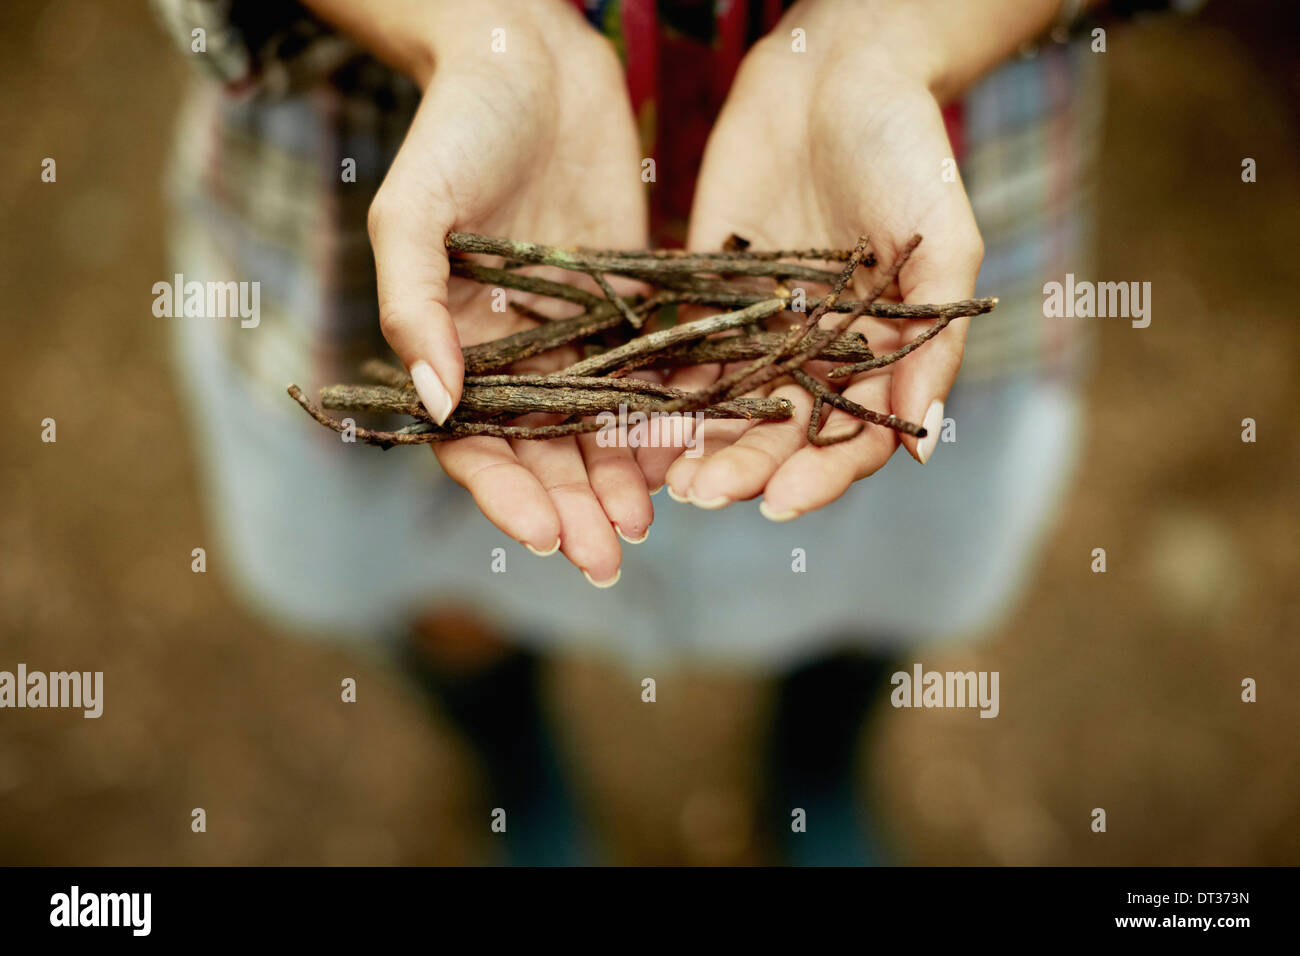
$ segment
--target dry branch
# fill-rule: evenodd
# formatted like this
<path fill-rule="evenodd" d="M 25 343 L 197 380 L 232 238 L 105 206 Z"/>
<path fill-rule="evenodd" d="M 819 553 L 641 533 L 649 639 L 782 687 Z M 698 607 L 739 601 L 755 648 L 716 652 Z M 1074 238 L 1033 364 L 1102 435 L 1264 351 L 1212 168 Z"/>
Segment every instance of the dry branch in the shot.
<path fill-rule="evenodd" d="M 900 304 L 875 301 L 894 281 L 921 238 L 916 235 L 877 276 L 870 293 L 859 301 L 842 298 L 856 270 L 877 265 L 863 236 L 852 249 L 752 250 L 737 236 L 720 252 L 569 249 L 495 237 L 453 232 L 447 238 L 452 275 L 484 285 L 576 304 L 585 311 L 566 319 L 546 319 L 522 302 L 509 303 L 521 315 L 539 321 L 533 328 L 462 349 L 466 375 L 461 399 L 451 418 L 439 427 L 423 407 L 405 371 L 375 358 L 361 368 L 367 385 L 333 385 L 322 389 L 320 407 L 291 385 L 288 392 L 312 418 L 329 428 L 382 447 L 438 442 L 476 435 L 539 441 L 600 430 L 604 413 L 620 411 L 654 413 L 698 412 L 706 417 L 781 420 L 790 418 L 794 407 L 784 399 L 745 397 L 749 393 L 787 375 L 814 398 L 807 436 L 811 445 L 823 446 L 853 439 L 869 424 L 924 438 L 925 428 L 850 401 L 803 368 L 810 361 L 832 363 L 828 378 L 836 380 L 890 366 L 933 339 L 954 319 L 989 313 L 998 303 L 993 297 L 934 304 Z M 897 320 L 932 320 L 932 325 L 905 345 L 883 356 L 874 354 L 865 335 L 848 328 L 860 316 Z M 708 387 L 693 393 L 628 374 L 636 370 L 671 370 L 702 365 L 732 366 Z M 586 356 L 551 374 L 509 374 L 519 361 L 564 348 L 588 350 Z M 809 311 L 783 332 L 766 330 L 765 321 L 790 310 L 794 281 L 829 285 L 824 295 L 803 297 Z M 712 306 L 726 311 L 646 333 L 640 329 L 660 309 L 681 305 Z M 415 421 L 392 432 L 369 429 L 333 419 L 324 410 L 399 414 Z M 859 419 L 857 429 L 826 438 L 819 430 L 828 406 Z M 638 279 L 651 291 L 629 298 L 614 292 L 607 275 Z M 574 273 L 573 283 L 523 274 L 521 267 L 546 266 Z M 514 419 L 539 413 L 551 416 L 558 424 L 516 424 Z M 805 262 L 841 263 L 838 272 L 817 268 Z M 837 316 L 834 328 L 821 328 L 822 319 Z M 495 265 L 465 257 L 491 256 Z"/>

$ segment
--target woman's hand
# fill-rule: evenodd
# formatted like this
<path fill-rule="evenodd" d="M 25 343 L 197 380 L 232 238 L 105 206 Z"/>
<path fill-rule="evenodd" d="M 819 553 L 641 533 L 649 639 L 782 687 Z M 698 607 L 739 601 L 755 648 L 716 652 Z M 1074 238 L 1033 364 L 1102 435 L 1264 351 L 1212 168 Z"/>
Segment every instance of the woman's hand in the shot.
<path fill-rule="evenodd" d="M 380 317 L 384 336 L 411 373 L 421 399 L 437 420 L 443 421 L 459 401 L 464 373 L 461 346 L 491 340 L 535 324 L 512 311 L 493 312 L 491 290 L 450 275 L 444 236 L 455 229 L 565 245 L 639 248 L 646 243 L 646 214 L 636 134 L 620 65 L 611 47 L 562 0 L 535 0 L 527 4 L 489 0 L 446 0 L 431 4 L 398 2 L 378 5 L 318 1 L 319 11 L 417 79 L 425 93 L 408 134 L 370 209 L 369 223 L 377 270 Z M 622 552 L 614 529 L 635 542 L 644 536 L 654 515 L 645 483 L 629 449 L 599 448 L 593 434 L 544 442 L 475 437 L 433 446 L 445 472 L 471 492 L 482 510 L 501 530 L 540 554 L 559 549 L 594 582 L 605 587 L 617 578 Z"/>
<path fill-rule="evenodd" d="M 794 6 L 778 28 L 747 57 L 708 144 L 695 198 L 689 242 L 694 249 L 717 249 L 732 232 L 750 240 L 755 248 L 848 247 L 864 232 L 881 265 L 857 280 L 859 294 L 895 259 L 914 232 L 925 238 L 900 273 L 894 297 L 909 303 L 952 301 L 972 295 L 984 248 L 957 172 L 942 117 L 930 83 L 935 51 L 920 45 L 927 33 L 913 20 L 885 16 L 899 4 L 822 1 Z M 774 393 L 795 403 L 794 419 L 780 423 L 707 422 L 703 427 L 705 454 L 693 460 L 652 448 L 637 456 L 652 487 L 665 479 L 672 495 L 712 508 L 763 495 L 763 514 L 782 521 L 833 502 L 855 481 L 881 468 L 899 444 L 899 433 L 871 424 L 852 440 L 824 447 L 810 446 L 805 433 L 813 401 L 802 388 L 788 384 Z M 908 451 L 924 464 L 938 439 L 943 404 L 960 366 L 969 319 L 960 319 L 902 362 L 852 380 L 843 394 L 862 405 L 926 425 L 926 439 L 901 438 Z M 864 318 L 851 327 L 866 334 L 877 355 L 895 349 L 928 328 L 929 322 Z M 836 409 L 824 421 L 825 436 L 852 431 L 855 420 Z M 717 369 L 687 372 L 674 383 L 695 388 L 719 373 Z M 791 50 L 791 29 L 806 31 L 807 53 Z"/>

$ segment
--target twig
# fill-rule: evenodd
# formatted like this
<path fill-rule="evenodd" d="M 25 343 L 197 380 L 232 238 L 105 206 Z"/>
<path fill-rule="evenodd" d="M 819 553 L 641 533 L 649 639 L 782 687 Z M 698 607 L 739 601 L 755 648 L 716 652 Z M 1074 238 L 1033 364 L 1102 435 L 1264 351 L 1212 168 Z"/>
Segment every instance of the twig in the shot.
<path fill-rule="evenodd" d="M 506 426 L 489 423 L 449 422 L 445 426 L 438 426 L 422 421 L 420 429 L 405 429 L 393 432 L 379 431 L 352 425 L 352 432 L 359 441 L 385 448 L 401 444 L 422 444 L 452 440 L 464 437 L 481 436 L 538 440 L 555 438 L 597 431 L 604 426 L 596 420 L 549 426 Z M 317 422 L 339 433 L 346 433 L 349 427 L 327 416 L 305 397 L 298 385 L 289 385 L 288 394 Z"/>
<path fill-rule="evenodd" d="M 763 332 L 756 335 L 717 337 L 703 340 L 684 347 L 659 353 L 646 367 L 652 369 L 676 368 L 686 366 L 729 363 L 754 359 L 766 354 L 779 345 L 786 335 L 778 332 Z M 828 334 L 820 336 L 821 347 L 814 357 L 818 360 L 841 362 L 869 361 L 873 356 L 866 340 L 860 333 L 851 333 L 854 337 L 831 342 Z"/>
<path fill-rule="evenodd" d="M 854 310 L 844 314 L 834 329 L 829 332 L 831 342 L 844 334 L 850 324 L 895 280 L 921 240 L 920 235 L 914 235 L 904 247 L 891 266 L 871 289 L 867 297 L 857 304 Z M 760 387 L 768 382 L 803 366 L 820 347 L 820 343 L 815 340 L 811 346 L 805 346 L 769 368 L 763 369 L 749 380 L 738 382 L 719 397 L 732 397 Z"/>
<path fill-rule="evenodd" d="M 823 314 L 834 305 L 866 254 L 868 238 L 864 235 L 859 238 L 852 254 L 829 292 L 801 325 L 794 326 L 776 348 L 743 368 L 724 375 L 685 402 L 684 407 L 703 407 L 730 393 L 739 386 L 743 386 L 764 368 L 770 366 L 799 343 L 818 322 Z M 742 387 L 741 391 L 748 391 L 757 386 Z"/>
<path fill-rule="evenodd" d="M 910 342 L 891 353 L 873 359 L 835 368 L 828 373 L 828 377 L 837 379 L 891 365 L 907 355 L 941 332 L 949 323 L 949 317 L 940 317 L 933 325 L 922 332 Z"/>
<path fill-rule="evenodd" d="M 636 277 L 652 281 L 661 276 L 688 275 L 699 273 L 800 278 L 806 281 L 828 283 L 834 280 L 835 273 L 791 263 L 758 259 L 742 259 L 699 255 L 667 258 L 610 256 L 522 241 L 452 231 L 446 238 L 447 249 L 457 252 L 500 256 L 509 260 L 537 265 L 545 265 L 588 274 L 599 272 Z"/>
<path fill-rule="evenodd" d="M 621 324 L 624 320 L 613 304 L 602 300 L 589 311 L 571 318 L 557 320 L 489 342 L 462 348 L 466 372 L 484 372 L 508 366 L 518 361 L 565 345 Z"/>
<path fill-rule="evenodd" d="M 985 314 L 998 304 L 993 297 L 935 304 L 894 304 L 875 301 L 898 276 L 921 237 L 913 237 L 861 301 L 844 300 L 843 294 L 856 268 L 875 263 L 863 236 L 851 251 L 826 249 L 753 251 L 741 237 L 729 238 L 722 253 L 701 254 L 679 250 L 575 250 L 453 232 L 446 242 L 453 252 L 501 257 L 504 269 L 453 257 L 451 272 L 472 281 L 574 303 L 586 309 L 579 315 L 556 320 L 514 301 L 509 306 L 540 324 L 509 336 L 462 349 L 465 369 L 461 399 L 452 416 L 441 426 L 434 423 L 418 397 L 405 370 L 375 359 L 363 365 L 362 376 L 374 384 L 329 386 L 320 392 L 324 408 L 402 414 L 417 420 L 396 432 L 370 429 L 335 421 L 293 385 L 288 392 L 317 422 L 358 441 L 379 446 L 439 442 L 477 435 L 514 439 L 542 440 L 601 430 L 606 412 L 621 411 L 667 414 L 691 410 L 710 418 L 789 419 L 794 408 L 786 399 L 749 397 L 746 393 L 787 373 L 813 397 L 807 440 L 818 448 L 852 439 L 869 423 L 924 438 L 924 427 L 860 406 L 803 369 L 812 360 L 835 363 L 829 378 L 839 379 L 897 363 L 937 335 L 955 318 Z M 864 335 L 848 327 L 862 315 L 889 320 L 929 319 L 932 324 L 907 344 L 884 356 L 875 355 Z M 627 376 L 633 369 L 745 363 L 698 393 Z M 603 350 L 552 374 L 503 374 L 522 359 L 580 344 Z M 811 313 L 782 332 L 764 331 L 764 320 L 790 307 L 793 281 L 824 282 L 832 288 L 822 297 L 804 297 Z M 678 303 L 724 308 L 724 313 L 645 334 L 635 334 L 658 308 Z M 517 269 L 537 264 L 589 275 L 604 296 L 580 285 L 520 274 Z M 859 420 L 854 431 L 829 437 L 819 434 L 829 406 Z M 654 291 L 647 297 L 622 297 L 608 281 L 613 274 L 642 280 Z M 838 273 L 799 264 L 808 260 L 844 263 Z M 511 424 L 532 413 L 546 415 L 547 425 Z M 820 328 L 830 313 L 838 314 L 833 327 Z"/>
<path fill-rule="evenodd" d="M 885 319 L 923 320 L 946 316 L 950 319 L 984 314 L 992 311 L 999 303 L 998 297 L 983 297 L 941 304 L 931 303 L 872 303 L 859 314 Z M 712 306 L 731 310 L 745 307 L 770 297 L 771 293 L 753 292 L 738 292 L 719 283 L 701 280 L 695 284 L 679 283 L 674 278 L 657 284 L 676 293 L 676 301 L 681 304 Z M 861 304 L 855 300 L 841 300 L 825 310 L 829 312 L 847 312 L 856 310 Z M 805 298 L 806 307 L 815 309 L 822 303 L 821 297 L 810 297 Z"/>
<path fill-rule="evenodd" d="M 687 392 L 644 382 L 642 388 L 626 387 L 632 380 L 625 380 L 621 388 L 576 387 L 538 379 L 521 381 L 516 379 L 504 384 L 465 385 L 461 400 L 447 426 L 452 429 L 488 417 L 542 413 L 566 416 L 588 416 L 625 407 L 629 411 L 656 412 L 664 410 L 671 401 Z M 412 389 L 375 385 L 333 385 L 321 389 L 321 406 L 326 409 L 405 414 L 431 421 L 430 416 Z M 792 414 L 790 402 L 780 399 L 747 399 L 742 401 L 718 403 L 705 411 L 709 417 L 784 420 Z"/>
<path fill-rule="evenodd" d="M 748 249 L 701 253 L 696 251 L 681 249 L 629 250 L 601 250 L 579 247 L 579 253 L 605 258 L 676 260 L 707 259 L 727 262 L 746 261 L 813 260 L 831 262 L 846 262 L 852 255 L 852 249 L 754 250 Z M 865 265 L 874 265 L 874 256 L 868 255 Z"/>
<path fill-rule="evenodd" d="M 484 285 L 497 286 L 527 293 L 573 302 L 589 309 L 602 303 L 603 299 L 594 293 L 571 285 L 534 276 L 527 276 L 501 269 L 484 266 L 461 259 L 450 260 L 450 271 L 452 275 L 466 278 Z"/>
<path fill-rule="evenodd" d="M 363 362 L 360 369 L 361 376 L 374 384 L 385 385 L 396 388 L 413 388 L 413 384 L 409 376 L 405 371 L 377 358 L 372 358 Z"/>
<path fill-rule="evenodd" d="M 598 285 L 608 301 L 614 304 L 617 309 L 634 329 L 640 329 L 644 321 L 644 315 L 639 315 L 629 307 L 625 301 L 612 287 L 604 275 L 599 272 L 594 272 L 590 274 Z"/>
<path fill-rule="evenodd" d="M 923 427 L 890 414 L 886 415 L 867 408 L 828 388 L 802 369 L 795 369 L 790 372 L 794 380 L 815 397 L 819 397 L 827 404 L 856 417 L 867 423 L 879 425 L 919 438 L 926 438 L 927 430 Z"/>
<path fill-rule="evenodd" d="M 846 332 L 848 328 L 897 278 L 922 240 L 920 234 L 914 234 L 903 247 L 892 265 L 869 291 L 867 296 L 857 304 L 853 310 L 842 315 L 837 324 L 830 333 L 830 341 L 835 341 Z M 806 346 L 787 359 L 778 364 L 779 371 L 786 372 L 803 365 L 819 348 L 815 342 L 811 348 Z"/>
<path fill-rule="evenodd" d="M 819 447 L 825 447 L 853 439 L 862 432 L 865 427 L 865 423 L 859 421 L 852 432 L 834 436 L 824 436 L 820 434 L 821 419 L 825 402 L 822 395 L 814 395 L 814 402 L 807 429 L 807 438 L 810 444 Z"/>
<path fill-rule="evenodd" d="M 670 347 L 742 326 L 750 322 L 770 316 L 784 309 L 789 302 L 784 297 L 766 300 L 738 311 L 719 314 L 644 335 L 623 345 L 583 360 L 563 370 L 566 375 L 595 375 L 608 372 L 642 356 L 655 353 Z"/>
<path fill-rule="evenodd" d="M 509 305 L 512 310 L 525 318 L 540 324 L 545 324 L 555 320 L 555 316 L 550 316 L 516 301 L 510 301 Z"/>

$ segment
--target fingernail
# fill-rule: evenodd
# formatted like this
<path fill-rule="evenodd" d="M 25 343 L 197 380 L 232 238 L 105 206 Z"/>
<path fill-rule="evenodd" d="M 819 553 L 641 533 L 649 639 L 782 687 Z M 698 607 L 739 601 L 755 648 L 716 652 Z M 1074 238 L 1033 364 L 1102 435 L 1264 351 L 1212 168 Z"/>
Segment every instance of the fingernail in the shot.
<path fill-rule="evenodd" d="M 689 503 L 689 496 L 678 495 L 671 486 L 667 486 L 667 493 L 672 500 L 682 503 Z"/>
<path fill-rule="evenodd" d="M 720 496 L 715 498 L 707 500 L 703 500 L 693 497 L 688 498 L 690 504 L 705 510 L 717 510 L 731 503 L 731 499 L 725 496 Z"/>
<path fill-rule="evenodd" d="M 560 548 L 561 540 L 557 537 L 556 541 L 550 549 L 545 551 L 538 550 L 526 542 L 523 542 L 525 548 L 535 555 L 542 557 L 549 556 L 555 553 Z"/>
<path fill-rule="evenodd" d="M 628 537 L 616 522 L 614 528 L 619 537 L 624 541 L 630 544 L 638 544 L 642 543 L 648 538 L 649 528 L 647 528 L 641 537 L 635 539 Z"/>
<path fill-rule="evenodd" d="M 770 507 L 765 500 L 760 502 L 759 509 L 761 515 L 771 521 L 780 523 L 790 521 L 797 517 L 799 513 L 792 509 L 778 512 Z"/>
<path fill-rule="evenodd" d="M 604 582 L 597 582 L 585 569 L 581 572 L 588 582 L 598 589 L 606 589 L 612 587 L 617 584 L 621 577 L 621 566 L 612 578 Z"/>
<path fill-rule="evenodd" d="M 922 423 L 927 433 L 925 438 L 919 440 L 917 446 L 917 457 L 921 464 L 926 464 L 938 443 L 943 420 L 944 403 L 940 400 L 936 399 L 930 404 Z"/>
<path fill-rule="evenodd" d="M 656 495 L 664 489 L 665 485 L 666 484 L 662 483 L 648 493 L 652 496 Z"/>
<path fill-rule="evenodd" d="M 452 410 L 452 399 L 446 388 L 430 365 L 425 360 L 419 360 L 410 367 L 410 375 L 417 393 L 428 412 L 439 425 L 444 424 Z"/>

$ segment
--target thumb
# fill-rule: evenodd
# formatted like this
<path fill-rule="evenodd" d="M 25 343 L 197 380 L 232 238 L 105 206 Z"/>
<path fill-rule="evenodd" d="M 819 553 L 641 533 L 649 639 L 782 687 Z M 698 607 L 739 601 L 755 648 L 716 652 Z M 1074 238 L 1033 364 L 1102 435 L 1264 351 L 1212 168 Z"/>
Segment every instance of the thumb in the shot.
<path fill-rule="evenodd" d="M 930 341 L 895 366 L 891 379 L 891 409 L 899 417 L 922 424 L 928 433 L 923 439 L 900 434 L 903 445 L 923 465 L 936 448 L 943 422 L 944 403 L 960 369 L 970 318 L 959 318 L 954 320 Z M 945 248 L 925 247 L 932 241 L 928 235 L 921 248 L 929 254 L 911 259 L 900 278 L 906 303 L 945 303 L 971 297 L 983 255 L 983 244 L 973 225 L 969 237 L 948 243 Z M 933 325 L 934 320 L 907 322 L 901 344 L 910 342 Z"/>
<path fill-rule="evenodd" d="M 435 421 L 443 425 L 461 398 L 464 368 L 459 339 L 448 306 L 449 261 L 444 241 L 454 217 L 449 203 L 429 200 L 427 191 L 420 190 L 414 202 L 386 181 L 369 207 L 368 225 L 376 266 L 380 327 L 384 336 L 410 374 L 419 397 Z"/>

